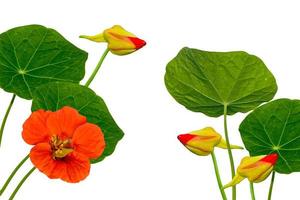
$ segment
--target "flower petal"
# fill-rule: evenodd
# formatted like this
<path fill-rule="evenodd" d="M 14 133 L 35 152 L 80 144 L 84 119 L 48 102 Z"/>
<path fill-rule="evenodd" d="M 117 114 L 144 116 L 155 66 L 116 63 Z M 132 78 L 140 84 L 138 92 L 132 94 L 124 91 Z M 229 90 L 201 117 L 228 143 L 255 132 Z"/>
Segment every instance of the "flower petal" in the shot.
<path fill-rule="evenodd" d="M 84 123 L 86 124 L 82 125 L 75 130 L 72 140 L 72 145 L 75 151 L 85 155 L 86 156 L 91 159 L 93 158 L 97 158 L 103 153 L 105 146 L 105 142 L 103 134 L 100 128 L 96 125 L 89 123 Z"/>
<path fill-rule="evenodd" d="M 23 127 L 22 136 L 25 142 L 32 145 L 43 142 L 47 142 L 49 139 L 49 130 L 48 130 L 46 125 L 46 121 L 51 112 L 51 111 L 38 110 L 38 111 L 33 112 L 25 122 L 23 125 Z"/>
<path fill-rule="evenodd" d="M 78 182 L 84 179 L 88 176 L 90 169 L 90 164 L 89 159 L 85 156 L 78 153 L 72 153 L 62 159 L 56 160 L 52 158 L 51 150 L 51 146 L 47 143 L 40 143 L 33 147 L 30 153 L 30 158 L 35 167 L 39 169 L 43 173 L 53 180 L 59 178 L 67 182 L 74 183 Z"/>
<path fill-rule="evenodd" d="M 118 35 L 120 37 L 137 37 L 134 34 L 127 31 L 121 26 L 119 25 L 115 25 L 110 28 L 105 30 L 104 32 L 104 36 L 107 37 L 111 37 L 113 35 Z"/>
<path fill-rule="evenodd" d="M 71 138 L 73 134 L 77 127 L 85 123 L 87 118 L 81 115 L 80 115 L 76 109 L 66 106 L 61 109 L 57 111 L 50 114 L 47 120 L 47 126 L 49 130 L 51 135 L 56 135 L 60 137 L 62 139 L 67 138 Z"/>
<path fill-rule="evenodd" d="M 85 156 L 79 153 L 73 152 L 64 158 L 64 163 L 66 166 L 66 173 L 63 174 L 60 178 L 65 181 L 71 183 L 76 183 L 84 179 L 89 175 L 90 169 L 90 163 L 89 159 Z"/>
<path fill-rule="evenodd" d="M 253 182 L 258 183 L 264 181 L 270 174 L 273 170 L 273 167 L 270 167 L 270 168 L 266 170 L 266 171 L 261 174 L 259 175 L 261 176 L 255 177 L 257 178 L 253 180 Z"/>
<path fill-rule="evenodd" d="M 45 174 L 50 178 L 57 178 L 57 177 L 53 175 L 53 171 L 56 166 L 56 163 L 54 159 L 52 158 L 51 147 L 49 144 L 50 143 L 39 143 L 32 148 L 30 152 L 30 159 L 34 166 L 38 169 L 43 173 Z"/>

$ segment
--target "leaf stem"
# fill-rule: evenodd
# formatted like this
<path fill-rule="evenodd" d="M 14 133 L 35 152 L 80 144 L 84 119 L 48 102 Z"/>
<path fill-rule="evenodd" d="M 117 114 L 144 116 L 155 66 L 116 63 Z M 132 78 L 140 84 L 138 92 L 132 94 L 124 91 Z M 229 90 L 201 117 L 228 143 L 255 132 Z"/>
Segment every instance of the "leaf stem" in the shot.
<path fill-rule="evenodd" d="M 102 55 L 99 61 L 92 74 L 89 78 L 85 85 L 87 87 L 89 87 L 90 83 L 92 82 L 100 68 L 105 58 L 110 50 L 108 49 L 110 48 L 107 48 Z"/>
<path fill-rule="evenodd" d="M 250 182 L 249 181 L 250 185 L 251 199 L 254 200 L 255 200 L 255 195 L 254 186 L 252 182 Z"/>
<path fill-rule="evenodd" d="M 9 198 L 9 200 L 13 200 L 16 194 L 19 190 L 28 177 L 31 175 L 36 168 L 34 166 L 22 179 L 17 186 Z"/>
<path fill-rule="evenodd" d="M 232 151 L 230 145 L 229 136 L 228 136 L 227 119 L 227 105 L 224 105 L 224 129 L 226 141 L 226 145 L 228 150 L 229 159 L 230 161 L 231 173 L 233 179 L 235 175 L 234 159 L 233 158 Z M 236 186 L 232 186 L 232 200 L 236 200 Z"/>
<path fill-rule="evenodd" d="M 217 162 L 214 152 L 211 153 L 212 158 L 215 171 L 215 173 L 219 189 L 223 200 L 227 200 L 227 197 L 225 191 L 224 191 L 222 182 L 220 176 Z"/>
<path fill-rule="evenodd" d="M 0 191 L 0 196 L 2 195 L 5 190 L 12 179 L 16 173 L 25 162 L 29 157 L 29 155 L 26 156 L 26 157 L 21 160 L 21 161 L 15 168 L 6 181 L 2 187 Z"/>
<path fill-rule="evenodd" d="M 0 145 L 1 147 L 2 138 L 6 122 L 8 117 L 13 104 L 16 96 L 17 95 L 13 94 L 12 98 L 8 107 L 5 114 L 4 118 L 3 118 L 0 130 Z"/>
<path fill-rule="evenodd" d="M 270 184 L 268 196 L 268 200 L 272 200 L 271 199 L 273 188 L 275 176 L 275 171 L 273 171 L 272 174 L 272 176 Z"/>

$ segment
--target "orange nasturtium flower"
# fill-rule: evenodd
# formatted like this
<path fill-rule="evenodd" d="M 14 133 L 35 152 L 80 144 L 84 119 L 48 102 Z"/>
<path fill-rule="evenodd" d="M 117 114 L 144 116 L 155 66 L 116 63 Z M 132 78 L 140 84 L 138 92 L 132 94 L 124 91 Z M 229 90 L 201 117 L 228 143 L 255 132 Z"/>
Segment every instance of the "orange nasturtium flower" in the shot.
<path fill-rule="evenodd" d="M 55 112 L 40 110 L 33 112 L 23 125 L 23 129 L 22 136 L 25 142 L 31 145 L 34 145 L 30 152 L 30 158 L 35 167 L 52 179 L 58 178 L 71 183 L 79 182 L 88 176 L 90 169 L 90 159 L 98 158 L 103 152 L 105 145 L 104 137 L 100 128 L 93 124 L 87 122 L 86 118 L 78 113 L 78 111 L 70 107 L 66 106 Z"/>
<path fill-rule="evenodd" d="M 220 134 L 216 132 L 213 128 L 209 127 L 207 127 L 202 129 L 194 131 L 190 133 L 178 135 L 178 138 L 181 143 L 188 149 L 192 152 L 198 155 L 202 156 L 206 156 L 210 154 L 214 149 L 215 145 L 216 146 L 220 148 L 227 149 L 226 141 L 224 140 Z M 230 145 L 231 149 L 243 149 L 242 147 L 235 145 Z"/>
<path fill-rule="evenodd" d="M 105 30 L 101 33 L 93 36 L 89 36 L 83 35 L 79 37 L 83 38 L 88 39 L 95 42 L 107 42 L 108 44 L 108 48 L 113 54 L 120 55 L 126 55 L 132 53 L 146 45 L 145 41 L 137 37 L 133 34 L 127 31 L 122 27 L 120 25 L 117 25 Z"/>
<path fill-rule="evenodd" d="M 225 185 L 224 188 L 227 188 L 235 185 L 239 183 L 246 178 L 251 182 L 257 183 L 260 182 L 264 181 L 269 175 L 272 171 L 277 161 L 278 157 L 279 156 L 275 153 L 272 154 L 259 156 L 251 157 L 248 156 L 243 158 L 237 170 L 237 173 L 231 182 Z"/>

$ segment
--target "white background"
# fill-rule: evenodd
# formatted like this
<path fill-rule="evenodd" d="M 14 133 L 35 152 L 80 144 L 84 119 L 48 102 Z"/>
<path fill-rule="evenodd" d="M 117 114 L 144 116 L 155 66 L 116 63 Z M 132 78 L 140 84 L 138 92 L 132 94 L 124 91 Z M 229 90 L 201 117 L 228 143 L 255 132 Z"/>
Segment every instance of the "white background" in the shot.
<path fill-rule="evenodd" d="M 42 173 L 35 171 L 20 190 L 15 199 L 22 200 L 84 199 L 91 200 L 170 200 L 194 199 L 211 200 L 220 200 L 220 196 L 214 174 L 210 157 L 198 157 L 187 151 L 177 140 L 176 135 L 207 126 L 213 126 L 222 133 L 222 118 L 209 118 L 200 113 L 190 112 L 176 102 L 165 89 L 163 78 L 167 62 L 174 57 L 181 48 L 185 46 L 214 51 L 222 51 L 243 50 L 261 57 L 276 77 L 279 88 L 276 97 L 300 98 L 299 80 L 300 52 L 299 5 L 294 1 L 270 1 L 254 0 L 248 1 L 234 0 L 181 1 L 169 0 L 159 1 L 124 0 L 64 1 L 60 0 L 38 1 L 30 0 L 22 1 L 10 0 L 0 2 L 0 33 L 16 26 L 31 24 L 40 24 L 54 28 L 75 44 L 89 53 L 86 73 L 88 77 L 105 48 L 105 44 L 92 43 L 78 38 L 79 34 L 95 34 L 115 24 L 119 24 L 147 41 L 147 46 L 133 54 L 122 57 L 109 54 L 91 87 L 104 98 L 113 116 L 126 135 L 119 144 L 114 154 L 100 163 L 92 166 L 90 177 L 78 184 L 70 184 L 57 180 L 50 180 Z M 32 148 L 21 140 L 21 125 L 30 113 L 31 102 L 17 98 L 8 120 L 0 153 L 0 184 L 2 185 L 13 168 Z M 291 175 L 276 175 L 273 200 L 289 199 L 298 200 L 300 174 L 295 173 Z M 238 114 L 229 118 L 229 127 L 232 144 L 242 144 L 238 131 L 238 125 L 246 115 Z M 217 155 L 224 183 L 230 180 L 230 176 L 226 151 L 217 149 Z M 31 167 L 31 163 L 27 162 L 14 179 L 1 199 L 7 199 L 20 179 Z M 2 118 L 12 95 L 0 90 L 0 119 Z M 270 177 L 266 182 L 255 185 L 258 200 L 266 199 Z M 238 188 L 238 200 L 250 200 L 248 184 L 245 180 Z M 247 151 L 235 151 L 236 166 L 242 156 L 247 155 Z M 228 198 L 231 190 L 227 190 Z"/>

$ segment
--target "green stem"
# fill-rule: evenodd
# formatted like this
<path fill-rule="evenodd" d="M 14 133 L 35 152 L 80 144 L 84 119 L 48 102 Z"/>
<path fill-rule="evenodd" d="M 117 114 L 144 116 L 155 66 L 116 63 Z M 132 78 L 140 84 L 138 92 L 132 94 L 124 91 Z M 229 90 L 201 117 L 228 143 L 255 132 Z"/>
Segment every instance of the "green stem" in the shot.
<path fill-rule="evenodd" d="M 226 145 L 228 150 L 229 159 L 230 161 L 231 173 L 233 179 L 235 175 L 234 159 L 233 158 L 232 151 L 230 145 L 229 136 L 228 136 L 227 119 L 227 105 L 224 105 L 224 129 L 226 141 Z M 232 186 L 232 200 L 236 200 L 236 186 Z"/>
<path fill-rule="evenodd" d="M 89 87 L 90 83 L 92 82 L 100 68 L 105 58 L 110 50 L 107 48 L 104 52 L 99 61 L 91 76 L 89 78 L 85 85 L 87 87 Z"/>
<path fill-rule="evenodd" d="M 251 198 L 253 200 L 255 200 L 255 195 L 254 186 L 252 182 L 250 182 L 250 186 Z"/>
<path fill-rule="evenodd" d="M 270 184 L 268 196 L 268 200 L 272 200 L 271 199 L 273 188 L 275 176 L 275 171 L 273 171 L 272 174 L 272 176 Z"/>
<path fill-rule="evenodd" d="M 8 179 L 7 179 L 5 183 L 2 187 L 0 191 L 0 196 L 2 195 L 5 190 L 12 179 L 21 166 L 22 166 L 29 157 L 29 155 L 26 156 L 26 157 L 22 159 L 20 163 L 18 164 L 10 175 Z"/>
<path fill-rule="evenodd" d="M 34 166 L 22 179 L 17 186 L 9 198 L 9 200 L 13 200 L 16 194 L 26 180 L 33 172 L 36 168 Z"/>
<path fill-rule="evenodd" d="M 1 147 L 1 143 L 4 130 L 7 119 L 13 104 L 15 99 L 16 95 L 14 94 L 6 111 L 4 118 L 3 118 L 0 130 L 0 145 Z"/>
<path fill-rule="evenodd" d="M 217 162 L 214 152 L 211 153 L 212 158 L 215 171 L 216 178 L 218 183 L 219 189 L 223 200 L 227 200 L 227 197 L 225 191 L 224 191 L 222 182 L 220 176 Z"/>

